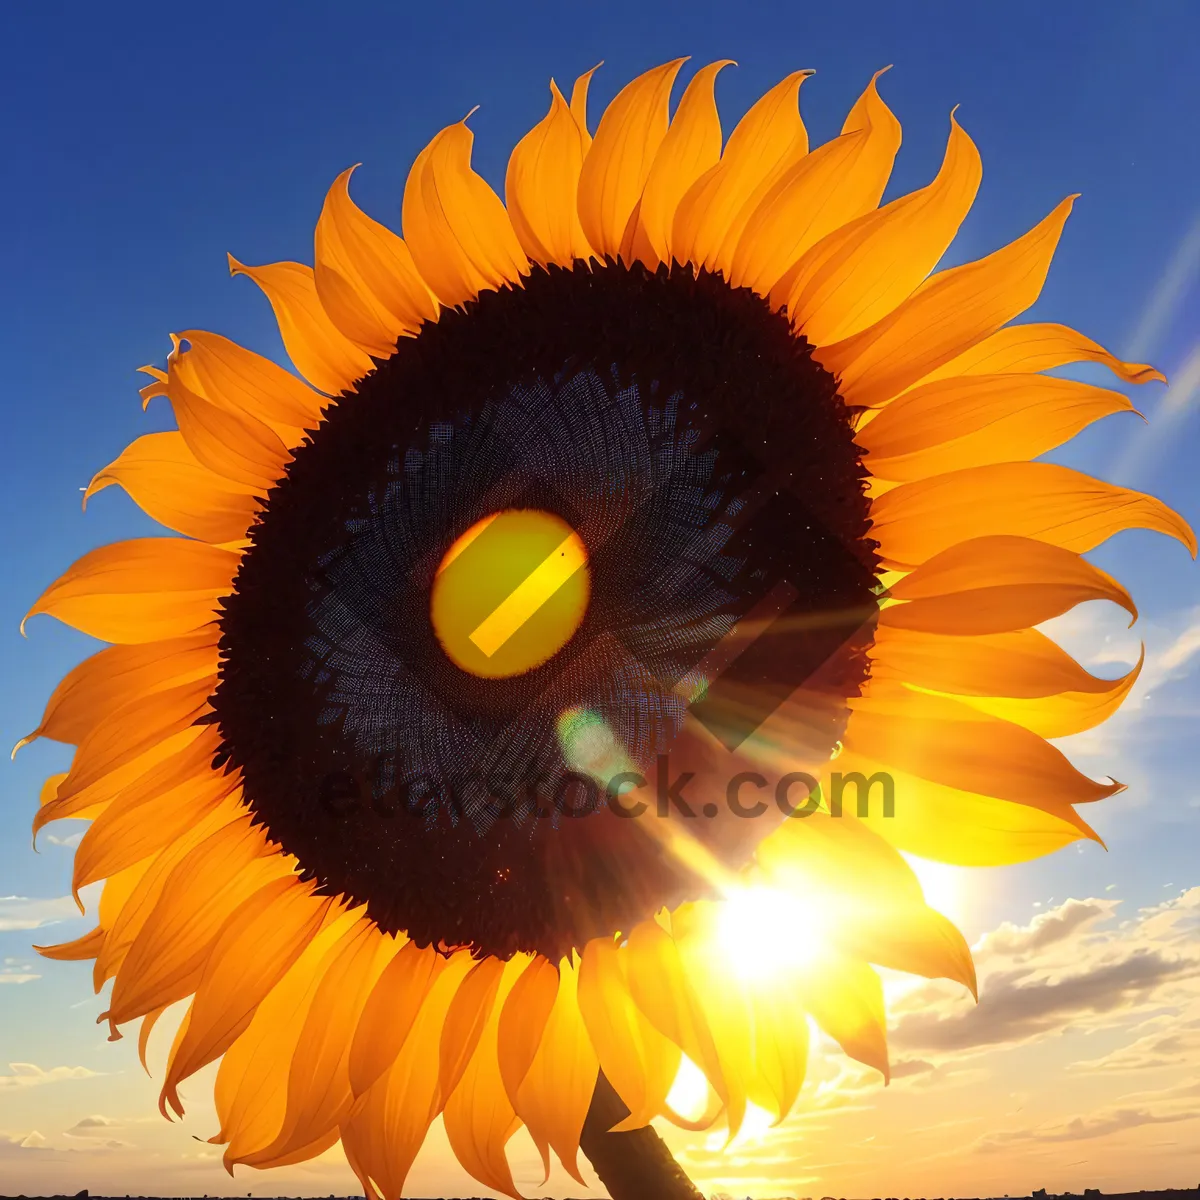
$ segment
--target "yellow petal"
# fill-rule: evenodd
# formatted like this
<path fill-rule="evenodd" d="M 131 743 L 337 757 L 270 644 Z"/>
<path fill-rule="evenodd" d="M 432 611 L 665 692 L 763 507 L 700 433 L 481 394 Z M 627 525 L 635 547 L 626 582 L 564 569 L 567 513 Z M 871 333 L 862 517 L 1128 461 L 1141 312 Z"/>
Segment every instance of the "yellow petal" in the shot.
<path fill-rule="evenodd" d="M 736 1099 L 725 1113 L 730 1139 L 738 1134 L 745 1111 L 745 1101 L 759 1094 L 753 1051 L 753 1020 L 748 987 L 726 967 L 717 930 L 718 903 L 698 902 L 683 905 L 673 911 L 671 917 L 672 933 L 681 964 L 712 1036 L 726 1090 Z"/>
<path fill-rule="evenodd" d="M 220 1057 L 248 1027 L 258 1006 L 284 976 L 325 922 L 336 914 L 329 900 L 313 897 L 314 884 L 291 876 L 278 879 L 258 891 L 223 927 L 209 955 L 190 1010 L 187 1029 L 171 1051 L 160 1097 L 160 1108 L 165 1112 L 168 1103 L 178 1116 L 184 1113 L 177 1086 L 204 1066 Z"/>
<path fill-rule="evenodd" d="M 837 959 L 831 963 L 818 980 L 812 980 L 802 992 L 802 1002 L 822 1029 L 838 1043 L 847 1055 L 882 1072 L 886 1081 L 890 1075 L 887 1050 L 886 1021 L 881 982 L 875 971 L 866 964 L 847 959 Z"/>
<path fill-rule="evenodd" d="M 1002 328 L 928 374 L 921 383 L 962 375 L 1014 373 L 1031 373 L 1081 361 L 1097 362 L 1106 366 L 1125 382 L 1140 384 L 1152 381 L 1167 382 L 1164 375 L 1148 364 L 1123 362 L 1090 338 L 1066 326 L 1050 323 L 1032 323 Z"/>
<path fill-rule="evenodd" d="M 442 130 L 418 156 L 407 178 L 403 201 L 403 226 L 408 245 L 421 275 L 440 302 L 449 307 L 466 303 L 485 289 L 498 290 L 528 272 L 528 261 L 500 199 L 470 166 L 473 135 L 463 121 Z"/>
<path fill-rule="evenodd" d="M 1154 497 L 1097 480 L 1065 467 L 1047 463 L 1003 463 L 967 469 L 896 487 L 872 502 L 872 536 L 879 539 L 884 565 L 908 570 L 958 542 L 976 537 L 1004 534 L 1035 538 L 1079 553 L 1091 550 L 1115 533 L 1128 528 L 1148 528 L 1176 538 L 1196 557 L 1196 536 L 1180 516 Z"/>
<path fill-rule="evenodd" d="M 650 1023 L 634 1002 L 625 975 L 623 958 L 612 938 L 592 939 L 584 949 L 578 982 L 578 1004 L 602 1071 L 631 1113 L 616 1129 L 641 1128 L 662 1111 L 679 1069 L 682 1052 Z"/>
<path fill-rule="evenodd" d="M 1118 392 L 1068 380 L 1038 375 L 999 374 L 959 377 L 922 385 L 903 394 L 881 411 L 856 434 L 856 441 L 871 454 L 868 463 L 873 476 L 896 481 L 909 481 L 974 466 L 1031 459 L 1063 443 L 1095 421 L 1114 413 L 1135 411 L 1129 399 Z"/>
<path fill-rule="evenodd" d="M 946 634 L 990 634 L 1025 628 L 1044 622 L 1087 600 L 1107 599 L 1122 606 L 1135 621 L 1138 613 L 1128 592 L 1114 578 L 1072 552 L 1034 539 L 1001 535 L 974 539 L 948 547 L 890 587 L 890 597 L 903 603 L 887 606 L 881 614 L 881 625 Z"/>
<path fill-rule="evenodd" d="M 733 60 L 721 60 L 701 68 L 687 85 L 667 132 L 654 158 L 640 198 L 638 229 L 633 244 L 633 254 L 652 269 L 660 262 L 670 263 L 673 257 L 672 230 L 676 212 L 683 197 L 694 182 L 718 163 L 721 157 L 722 133 L 714 92 L 716 75 Z"/>
<path fill-rule="evenodd" d="M 788 295 L 772 294 L 772 305 L 786 304 L 793 323 L 814 345 L 827 345 L 863 330 L 892 311 L 925 279 L 948 247 L 975 199 L 982 171 L 978 150 L 951 115 L 951 131 L 941 169 L 932 183 L 850 223 L 828 235 L 804 255 L 790 275 Z"/>
<path fill-rule="evenodd" d="M 875 209 L 886 185 L 900 141 L 900 125 L 878 95 L 874 78 L 847 120 L 842 136 L 813 151 L 793 166 L 770 188 L 746 223 L 733 256 L 730 280 L 734 286 L 749 286 L 766 297 L 806 251 L 837 228 Z"/>
<path fill-rule="evenodd" d="M 883 966 L 928 976 L 954 979 L 975 990 L 975 973 L 969 949 L 959 930 L 926 905 L 920 884 L 908 863 L 875 831 L 844 808 L 839 817 L 819 810 L 801 819 L 788 820 L 766 837 L 756 853 L 756 862 L 768 877 L 809 906 L 823 936 L 839 953 Z"/>
<path fill-rule="evenodd" d="M 913 692 L 897 697 L 864 697 L 854 701 L 843 740 L 847 753 L 885 764 L 889 768 L 949 787 L 1037 807 L 1067 821 L 1072 819 L 1071 805 L 1104 799 L 1123 789 L 1121 784 L 1097 782 L 1080 773 L 1058 749 L 1029 731 L 946 697 Z"/>
<path fill-rule="evenodd" d="M 17 749 L 39 737 L 77 745 L 104 715 L 142 695 L 209 676 L 215 678 L 218 660 L 217 631 L 211 628 L 189 636 L 169 641 L 131 646 L 114 646 L 91 656 L 67 673 L 56 687 L 47 703 L 38 727 L 18 743 Z"/>
<path fill-rule="evenodd" d="M 576 201 L 579 177 L 589 139 L 555 83 L 551 81 L 551 105 L 546 117 L 517 143 L 508 162 L 505 185 L 505 196 L 509 217 L 522 248 L 529 258 L 541 264 L 571 265 L 575 259 L 587 259 L 592 252 L 580 224 Z"/>
<path fill-rule="evenodd" d="M 145 538 L 105 545 L 82 556 L 40 596 L 24 619 L 44 613 L 100 640 L 133 644 L 183 636 L 197 630 L 215 619 L 218 598 L 228 594 L 241 558 L 235 553 L 180 538 Z"/>
<path fill-rule="evenodd" d="M 384 970 L 364 1008 L 355 1033 L 349 1063 L 350 1085 L 355 1095 L 363 1095 L 389 1069 L 400 1053 L 428 994 L 448 964 L 448 959 L 431 947 L 419 947 L 410 941 L 402 947 Z"/>
<path fill-rule="evenodd" d="M 207 955 L 225 921 L 261 887 L 291 871 L 292 864 L 276 851 L 268 853 L 263 830 L 253 827 L 249 813 L 214 833 L 180 862 L 164 882 L 152 914 L 139 931 L 117 973 L 108 1011 L 103 1016 L 116 1026 L 192 994 L 201 979 Z"/>
<path fill-rule="evenodd" d="M 372 358 L 342 335 L 330 319 L 320 302 L 312 269 L 296 262 L 282 262 L 254 267 L 246 266 L 229 255 L 231 275 L 245 274 L 257 284 L 271 303 L 285 348 L 296 367 L 313 386 L 331 396 L 338 396 L 373 369 Z"/>
<path fill-rule="evenodd" d="M 872 829 L 896 847 L 926 859 L 962 866 L 995 866 L 1015 864 L 1042 857 L 1086 836 L 1098 840 L 1086 824 L 1070 810 L 1059 815 L 1028 805 L 964 791 L 927 780 L 861 756 L 850 758 L 844 755 L 834 762 L 844 775 L 857 770 L 867 779 L 882 771 L 891 778 L 895 791 L 895 810 L 887 817 L 876 800 L 865 819 Z"/>
<path fill-rule="evenodd" d="M 725 1078 L 713 1031 L 690 981 L 674 940 L 655 921 L 643 921 L 633 929 L 624 951 L 628 959 L 626 974 L 632 996 L 639 1008 L 654 1026 L 699 1067 L 722 1102 L 731 1129 L 739 1127 L 744 1117 L 746 1097 L 734 1088 L 733 1082 Z"/>
<path fill-rule="evenodd" d="M 314 276 L 318 297 L 331 320 L 349 340 L 376 357 L 386 358 L 394 351 L 398 336 L 415 334 L 426 321 L 437 320 L 438 304 L 419 274 L 409 248 L 399 236 L 366 215 L 350 199 L 348 186 L 354 167 L 342 172 L 329 189 L 315 232 Z"/>
<path fill-rule="evenodd" d="M 672 226 L 671 249 L 677 259 L 729 273 L 738 238 L 754 209 L 781 175 L 808 153 L 808 136 L 797 106 L 799 87 L 813 72 L 797 70 L 757 100 L 733 130 L 718 164 L 698 178 L 679 202 Z"/>
<path fill-rule="evenodd" d="M 806 1073 L 809 1041 L 808 1024 L 797 1016 L 794 997 L 781 989 L 765 987 L 752 989 L 749 994 L 754 1028 L 754 1051 L 755 1085 L 750 1098 L 780 1121 L 787 1116 L 796 1101 Z"/>
<path fill-rule="evenodd" d="M 405 1180 L 430 1125 L 444 1103 L 438 1086 L 440 1034 L 450 1003 L 472 961 L 468 953 L 453 954 L 431 986 L 422 1003 L 410 1033 L 394 1062 L 363 1096 L 341 1126 L 343 1148 L 368 1197 L 379 1196 L 395 1200 L 402 1194 Z"/>
<path fill-rule="evenodd" d="M 216 405 L 251 417 L 269 426 L 291 446 L 296 443 L 285 436 L 315 426 L 320 420 L 325 398 L 282 367 L 220 335 L 191 328 L 176 335 L 179 343 L 170 358 L 182 381 L 189 389 Z"/>
<path fill-rule="evenodd" d="M 136 439 L 117 458 L 93 477 L 84 495 L 84 501 L 111 484 L 119 484 L 143 511 L 169 529 L 216 545 L 242 539 L 260 507 L 251 489 L 212 471 L 200 463 L 179 431 L 148 434 Z"/>
<path fill-rule="evenodd" d="M 607 107 L 582 165 L 578 191 L 578 212 L 584 234 L 597 256 L 617 258 L 629 218 L 639 201 L 653 162 L 668 129 L 668 103 L 673 82 L 685 59 L 680 58 L 646 72 L 626 85 Z"/>
<path fill-rule="evenodd" d="M 516 1115 L 525 1125 L 539 1150 L 548 1144 L 573 1179 L 586 1186 L 578 1168 L 577 1159 L 580 1136 L 597 1080 L 599 1062 L 587 1035 L 577 998 L 577 970 L 569 960 L 563 960 L 557 973 L 555 995 L 531 1063 L 523 1074 L 512 1102 Z M 543 1148 L 543 1161 L 549 1171 Z"/>
<path fill-rule="evenodd" d="M 498 1025 L 505 998 L 528 963 L 528 955 L 517 955 L 506 964 L 497 964 L 493 994 L 496 1002 L 487 1006 L 487 1016 L 465 1070 L 445 1103 L 444 1122 L 447 1139 L 459 1163 L 475 1178 L 485 1185 L 519 1200 L 505 1153 L 505 1146 L 520 1124 L 504 1090 L 498 1063 Z M 447 1077 L 443 1066 L 441 1078 Z"/>
<path fill-rule="evenodd" d="M 1076 196 L 1064 201 L 1030 232 L 985 258 L 934 275 L 894 311 L 865 330 L 832 345 L 819 347 L 814 354 L 824 367 L 839 378 L 839 392 L 848 405 L 879 407 L 904 389 L 980 341 L 1030 306 L 1040 293 L 1062 229 Z"/>

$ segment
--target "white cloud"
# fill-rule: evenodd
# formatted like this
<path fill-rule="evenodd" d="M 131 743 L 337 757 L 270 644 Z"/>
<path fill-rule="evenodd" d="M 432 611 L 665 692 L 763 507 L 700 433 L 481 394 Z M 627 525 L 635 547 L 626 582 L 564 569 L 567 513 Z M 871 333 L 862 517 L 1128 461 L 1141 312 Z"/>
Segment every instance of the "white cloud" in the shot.
<path fill-rule="evenodd" d="M 937 1062 L 939 1056 L 973 1055 L 996 1048 L 1036 1041 L 1068 1031 L 1113 1028 L 1159 1004 L 1200 1002 L 1200 946 L 1196 937 L 1200 922 L 1200 886 L 1162 904 L 1141 910 L 1133 920 L 1114 924 L 1118 903 L 1111 899 L 1069 900 L 1040 914 L 1024 927 L 1006 923 L 977 942 L 975 955 L 980 978 L 980 998 L 977 1006 L 940 982 L 930 982 L 898 998 L 892 1046 L 903 1054 Z"/>
<path fill-rule="evenodd" d="M 45 1069 L 30 1063 L 9 1063 L 11 1074 L 0 1074 L 0 1090 L 21 1088 L 68 1080 L 76 1080 L 94 1077 L 99 1073 L 83 1066 L 61 1066 Z"/>

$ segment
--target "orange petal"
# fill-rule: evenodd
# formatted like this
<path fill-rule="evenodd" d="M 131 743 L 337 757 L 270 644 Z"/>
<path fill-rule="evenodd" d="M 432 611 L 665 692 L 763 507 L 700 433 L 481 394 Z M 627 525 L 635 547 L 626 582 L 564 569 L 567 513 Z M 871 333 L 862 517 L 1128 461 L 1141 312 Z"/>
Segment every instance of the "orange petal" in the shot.
<path fill-rule="evenodd" d="M 111 484 L 119 484 L 143 511 L 169 529 L 216 545 L 242 539 L 260 507 L 251 489 L 212 471 L 200 463 L 179 431 L 148 434 L 136 439 L 116 459 L 93 477 L 84 495 L 84 501 Z"/>
<path fill-rule="evenodd" d="M 349 197 L 348 184 L 355 167 L 341 173 L 328 191 L 315 233 L 315 285 L 324 310 L 343 335 L 375 357 L 386 358 L 394 351 L 398 336 L 416 333 L 424 322 L 437 319 L 438 305 L 418 272 L 410 250 L 401 238 L 363 213 Z"/>
<path fill-rule="evenodd" d="M 266 853 L 265 836 L 247 814 L 218 830 L 186 856 L 167 877 L 150 916 L 139 931 L 117 973 L 106 1018 L 116 1026 L 190 995 L 201 980 L 207 956 L 224 922 L 261 887 L 291 870 L 293 865 L 278 852 Z"/>
<path fill-rule="evenodd" d="M 282 1165 L 314 1156 L 316 1146 L 324 1147 L 335 1139 L 339 1123 L 349 1116 L 354 1099 L 349 1080 L 350 1048 L 358 1018 L 380 974 L 397 951 L 396 939 L 380 932 L 371 921 L 361 922 L 361 936 L 347 940 L 342 953 L 326 967 L 292 1054 L 293 1064 L 302 1064 L 302 1068 L 289 1071 L 285 1114 L 281 1129 L 270 1143 L 252 1151 L 245 1149 L 227 1160 L 262 1168 Z"/>
<path fill-rule="evenodd" d="M 214 1087 L 214 1099 L 221 1130 L 209 1141 L 229 1143 L 225 1153 L 226 1166 L 270 1142 L 281 1130 L 286 1112 L 288 1082 L 297 1043 L 320 986 L 333 965 L 362 932 L 362 908 L 342 912 L 313 938 L 293 965 L 259 1005 L 248 1027 L 222 1057 Z"/>
<path fill-rule="evenodd" d="M 685 59 L 681 58 L 645 72 L 622 89 L 606 109 L 582 166 L 578 191 L 578 213 L 584 234 L 597 256 L 617 258 L 628 220 L 638 203 L 656 155 L 668 129 L 668 103 L 673 82 Z"/>
<path fill-rule="evenodd" d="M 58 799 L 89 787 L 105 776 L 130 763 L 172 735 L 194 726 L 199 718 L 209 711 L 208 701 L 214 682 L 213 677 L 205 675 L 198 679 L 139 696 L 119 708 L 104 715 L 81 741 L 66 780 L 58 793 Z"/>
<path fill-rule="evenodd" d="M 241 558 L 235 553 L 180 538 L 143 538 L 102 546 L 80 558 L 38 598 L 22 623 L 42 612 L 100 640 L 132 644 L 177 637 L 194 632 L 215 619 L 218 599 L 228 594 Z"/>
<path fill-rule="evenodd" d="M 908 481 L 974 466 L 1031 459 L 1063 443 L 1095 421 L 1114 413 L 1135 411 L 1130 400 L 1121 393 L 1065 379 L 1036 375 L 1001 374 L 960 377 L 922 385 L 903 393 L 856 433 L 856 441 L 870 453 L 869 468 L 875 477 L 896 481 Z"/>
<path fill-rule="evenodd" d="M 574 83 L 570 100 L 570 109 L 581 132 L 585 154 L 590 145 L 592 138 L 589 128 L 587 116 L 587 102 L 591 78 L 602 63 L 577 77 Z"/>
<path fill-rule="evenodd" d="M 326 399 L 277 364 L 216 333 L 191 329 L 176 335 L 181 344 L 172 354 L 171 360 L 184 384 L 192 391 L 220 407 L 247 415 L 270 427 L 282 436 L 313 427 L 319 422 Z M 288 446 L 296 443 L 285 436 Z"/>
<path fill-rule="evenodd" d="M 886 606 L 881 614 L 881 625 L 946 634 L 990 634 L 1025 628 L 1044 622 L 1087 600 L 1107 599 L 1121 605 L 1135 621 L 1138 613 L 1128 592 L 1120 583 L 1073 552 L 1033 539 L 1000 535 L 974 539 L 949 547 L 891 586 L 890 596 L 903 603 Z"/>
<path fill-rule="evenodd" d="M 496 1001 L 497 993 L 505 965 L 491 956 L 476 964 L 460 985 L 450 1006 L 440 1040 L 440 1070 L 439 1085 L 443 1096 L 448 1096 L 458 1084 L 486 1026 Z"/>
<path fill-rule="evenodd" d="M 718 164 L 698 178 L 680 201 L 673 221 L 671 247 L 675 258 L 723 271 L 728 276 L 737 242 L 754 209 L 782 175 L 809 152 L 808 135 L 797 107 L 799 87 L 812 71 L 796 71 L 757 100 L 734 129 Z"/>
<path fill-rule="evenodd" d="M 876 208 L 885 186 L 900 142 L 900 125 L 879 96 L 874 78 L 847 120 L 842 136 L 813 151 L 793 166 L 769 189 L 748 220 L 733 255 L 730 282 L 735 286 L 749 286 L 766 297 L 807 250 L 836 229 Z"/>
<path fill-rule="evenodd" d="M 892 311 L 925 279 L 948 247 L 975 199 L 982 172 L 978 150 L 951 115 L 951 131 L 941 169 L 932 183 L 850 223 L 826 237 L 805 254 L 789 277 L 788 295 L 772 293 L 772 305 L 786 303 L 794 325 L 815 345 L 827 345 L 863 330 Z"/>
<path fill-rule="evenodd" d="M 1040 808 L 1062 819 L 1071 820 L 1071 805 L 1104 799 L 1123 789 L 1121 784 L 1096 782 L 1077 771 L 1059 750 L 1024 728 L 993 717 L 950 698 L 912 692 L 904 696 L 856 699 L 843 739 L 847 752 L 941 785 Z"/>
<path fill-rule="evenodd" d="M 217 631 L 213 628 L 172 641 L 109 648 L 89 657 L 69 672 L 58 684 L 47 703 L 38 727 L 18 743 L 17 749 L 39 737 L 77 745 L 106 714 L 140 696 L 208 676 L 215 678 L 218 660 Z"/>
<path fill-rule="evenodd" d="M 447 1139 L 459 1163 L 474 1177 L 487 1186 L 519 1200 L 505 1153 L 506 1144 L 520 1124 L 505 1093 L 498 1062 L 498 1025 L 505 998 L 528 963 L 528 955 L 517 955 L 506 964 L 497 964 L 494 989 L 495 1002 L 487 1006 L 488 1012 L 475 1047 L 457 1085 L 447 1098 L 443 1115 Z M 444 1067 L 440 1078 L 447 1078 Z M 452 1020 L 448 1013 L 447 1028 Z"/>
<path fill-rule="evenodd" d="M 402 213 L 405 238 L 421 275 L 441 303 L 449 307 L 466 303 L 485 289 L 497 290 L 516 281 L 528 271 L 528 262 L 501 201 L 470 165 L 473 136 L 464 121 L 441 130 L 417 158 L 406 181 Z"/>
<path fill-rule="evenodd" d="M 639 1128 L 661 1112 L 679 1069 L 681 1051 L 649 1022 L 634 1002 L 624 973 L 623 958 L 612 938 L 597 938 L 589 942 L 584 950 L 578 981 L 578 1004 L 602 1070 L 631 1113 L 616 1129 Z"/>
<path fill-rule="evenodd" d="M 160 794 L 179 782 L 179 776 L 172 773 L 184 762 L 183 755 L 207 755 L 210 762 L 216 748 L 213 726 L 192 726 L 154 742 L 145 750 L 83 787 L 60 786 L 53 797 L 44 800 L 34 818 L 33 829 L 35 834 L 47 823 L 67 817 L 95 817 L 119 795 L 126 802 L 132 803 L 138 798 Z"/>
<path fill-rule="evenodd" d="M 403 946 L 384 970 L 364 1008 L 355 1033 L 349 1063 L 350 1085 L 355 1095 L 362 1095 L 389 1069 L 400 1053 L 427 996 L 449 962 L 432 947 L 419 947 L 410 941 Z"/>
<path fill-rule="evenodd" d="M 532 959 L 507 996 L 500 1017 L 498 1031 L 500 1076 L 510 1100 L 515 1106 L 521 1085 L 535 1057 L 559 990 L 559 969 L 539 954 Z M 549 1164 L 543 1145 L 536 1139 L 548 1172 Z"/>
<path fill-rule="evenodd" d="M 233 482 L 244 485 L 262 497 L 281 478 L 290 456 L 280 437 L 267 425 L 242 413 L 215 405 L 186 386 L 176 362 L 169 365 L 167 392 L 181 434 L 188 447 L 202 465 Z"/>
<path fill-rule="evenodd" d="M 687 85 L 667 132 L 653 160 L 640 200 L 637 232 L 632 245 L 632 254 L 652 269 L 660 262 L 670 263 L 674 256 L 671 235 L 676 212 L 683 197 L 694 182 L 718 163 L 721 157 L 722 133 L 714 92 L 716 75 L 733 60 L 721 60 L 701 68 Z"/>
<path fill-rule="evenodd" d="M 1030 537 L 1080 553 L 1094 548 L 1115 533 L 1128 528 L 1149 528 L 1177 539 L 1196 557 L 1196 537 L 1182 517 L 1151 496 L 1100 481 L 1065 467 L 1047 463 L 1003 463 L 967 469 L 896 487 L 872 502 L 872 535 L 879 540 L 885 566 L 908 570 L 958 542 L 971 538 L 1001 534 Z"/>
<path fill-rule="evenodd" d="M 258 285 L 270 301 L 288 355 L 302 375 L 315 387 L 331 396 L 338 396 L 373 369 L 373 362 L 366 353 L 343 336 L 330 319 L 320 302 L 312 269 L 296 262 L 282 262 L 254 267 L 246 266 L 229 255 L 230 275 L 245 274 Z"/>
<path fill-rule="evenodd" d="M 580 171 L 587 148 L 587 135 L 555 84 L 551 81 L 551 105 L 546 117 L 518 142 L 509 159 L 505 184 L 505 196 L 509 217 L 522 248 L 529 258 L 543 265 L 554 263 L 568 267 L 576 259 L 587 259 L 592 253 L 580 224 L 576 201 Z"/>
<path fill-rule="evenodd" d="M 872 678 L 901 680 L 927 690 L 951 693 L 967 697 L 1041 698 L 1062 693 L 1084 692 L 1103 695 L 1116 681 L 1094 677 L 1047 636 L 1031 628 L 967 638 L 914 631 L 886 624 L 879 627 L 872 653 Z"/>
<path fill-rule="evenodd" d="M 524 1122 L 535 1144 L 541 1151 L 549 1174 L 545 1145 L 551 1147 L 573 1179 L 586 1187 L 577 1163 L 580 1136 L 597 1080 L 598 1061 L 586 1031 L 577 1000 L 577 969 L 565 959 L 556 974 L 552 1005 L 533 1056 L 518 1085 L 512 1103 L 518 1118 Z M 520 1017 L 510 1020 L 510 1025 L 520 1024 Z M 506 1079 L 506 1092 L 511 1095 Z"/>
<path fill-rule="evenodd" d="M 191 1007 L 187 1030 L 172 1049 L 160 1097 L 160 1110 L 169 1104 L 179 1117 L 184 1113 L 177 1086 L 204 1066 L 220 1057 L 248 1027 L 257 1007 L 284 976 L 325 922 L 334 916 L 330 900 L 313 897 L 314 884 L 290 876 L 273 881 L 242 905 L 223 927 L 209 955 Z"/>
<path fill-rule="evenodd" d="M 72 886 L 76 895 L 89 884 L 112 875 L 158 852 L 232 793 L 239 786 L 236 779 L 207 769 L 213 753 L 211 743 L 197 742 L 172 761 L 185 760 L 177 785 L 161 792 L 145 793 L 133 788 L 127 796 L 123 794 L 93 821 L 80 843 L 73 863 Z M 185 776 L 182 771 L 195 772 Z"/>
<path fill-rule="evenodd" d="M 1032 323 L 1002 328 L 928 374 L 921 383 L 955 376 L 981 374 L 1031 373 L 1081 361 L 1097 362 L 1106 366 L 1125 382 L 1139 384 L 1152 381 L 1167 382 L 1164 375 L 1148 364 L 1122 362 L 1103 347 L 1081 333 L 1060 324 L 1048 323 Z"/>
<path fill-rule="evenodd" d="M 839 392 L 849 405 L 879 407 L 904 389 L 980 341 L 1030 306 L 1040 293 L 1062 229 L 1076 196 L 1065 200 L 1030 232 L 985 258 L 937 274 L 925 282 L 900 307 L 865 330 L 832 345 L 819 347 L 814 354 L 827 370 L 839 377 Z"/>
<path fill-rule="evenodd" d="M 406 1178 L 431 1123 L 444 1103 L 438 1085 L 439 1063 L 439 1039 L 449 1005 L 467 970 L 474 964 L 468 953 L 453 954 L 426 994 L 411 1031 L 393 1064 L 375 1082 L 341 1125 L 342 1142 L 348 1161 L 362 1183 L 366 1196 L 396 1200 L 402 1193 Z"/>

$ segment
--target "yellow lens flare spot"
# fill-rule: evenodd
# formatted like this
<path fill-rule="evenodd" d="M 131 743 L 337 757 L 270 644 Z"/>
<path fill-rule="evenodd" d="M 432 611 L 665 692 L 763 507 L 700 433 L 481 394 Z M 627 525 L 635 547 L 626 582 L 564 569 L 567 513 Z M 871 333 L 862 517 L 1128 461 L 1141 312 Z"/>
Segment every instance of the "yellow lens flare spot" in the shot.
<path fill-rule="evenodd" d="M 483 678 L 506 678 L 526 673 L 545 663 L 568 642 L 582 624 L 590 596 L 590 577 L 585 546 L 576 532 L 560 516 L 536 509 L 510 509 L 488 515 L 462 534 L 447 551 L 438 568 L 431 591 L 430 618 L 437 640 L 448 657 L 463 670 Z"/>
<path fill-rule="evenodd" d="M 721 901 L 716 930 L 719 951 L 728 968 L 742 981 L 753 984 L 767 983 L 774 977 L 812 964 L 821 957 L 824 945 L 816 912 L 797 895 L 774 887 L 754 885 L 730 890 Z"/>

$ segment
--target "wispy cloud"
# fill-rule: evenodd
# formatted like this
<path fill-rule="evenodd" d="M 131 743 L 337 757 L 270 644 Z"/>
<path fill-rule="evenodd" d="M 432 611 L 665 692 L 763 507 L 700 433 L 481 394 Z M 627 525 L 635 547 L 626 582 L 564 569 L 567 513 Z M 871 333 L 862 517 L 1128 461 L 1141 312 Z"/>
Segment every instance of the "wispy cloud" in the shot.
<path fill-rule="evenodd" d="M 1197 213 L 1185 234 L 1173 252 L 1144 307 L 1126 348 L 1126 357 L 1138 361 L 1148 358 L 1156 352 L 1185 296 L 1200 277 L 1200 213 Z"/>
<path fill-rule="evenodd" d="M 79 909 L 70 895 L 51 899 L 34 899 L 18 896 L 0 897 L 0 932 L 5 932 L 37 929 L 50 924 L 80 916 Z"/>

